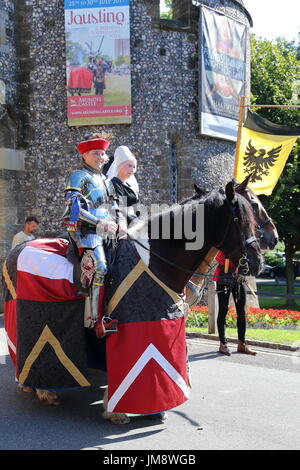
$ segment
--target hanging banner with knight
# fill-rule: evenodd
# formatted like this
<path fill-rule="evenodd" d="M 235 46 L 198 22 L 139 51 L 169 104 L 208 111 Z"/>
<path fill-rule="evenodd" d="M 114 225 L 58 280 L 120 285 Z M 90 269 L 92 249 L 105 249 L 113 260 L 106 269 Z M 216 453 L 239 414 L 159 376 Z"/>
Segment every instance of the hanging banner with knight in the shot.
<path fill-rule="evenodd" d="M 201 134 L 233 141 L 237 140 L 237 126 L 240 96 L 244 95 L 246 75 L 246 48 L 248 29 L 245 25 L 221 13 L 215 11 L 210 8 L 202 6 L 199 21 L 199 45 L 199 63 L 200 67 L 199 80 L 199 106 L 200 128 Z"/>
<path fill-rule="evenodd" d="M 131 124 L 131 93 L 129 0 L 65 0 L 66 69 L 67 91 L 67 103 L 68 125 L 73 126 L 105 124 Z"/>

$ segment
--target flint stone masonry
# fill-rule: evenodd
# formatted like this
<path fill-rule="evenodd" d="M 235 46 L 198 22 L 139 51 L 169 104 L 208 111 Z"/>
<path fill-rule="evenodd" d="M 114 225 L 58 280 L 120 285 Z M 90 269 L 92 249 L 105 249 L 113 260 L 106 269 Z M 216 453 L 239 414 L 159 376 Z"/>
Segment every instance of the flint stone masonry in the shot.
<path fill-rule="evenodd" d="M 22 111 L 19 104 L 19 92 L 18 71 L 19 57 L 17 53 L 17 34 L 18 24 L 15 13 L 15 2 L 12 0 L 0 0 L 0 258 L 1 266 L 11 246 L 11 241 L 13 236 L 20 227 L 20 220 L 23 220 L 25 203 L 24 196 L 20 191 L 21 175 L 24 176 L 24 165 L 25 153 L 20 145 L 21 141 L 20 138 L 22 131 L 21 113 Z"/>
<path fill-rule="evenodd" d="M 187 0 L 174 1 L 174 14 L 185 9 L 188 14 L 186 27 L 159 19 L 159 0 L 134 0 L 130 1 L 133 122 L 129 125 L 68 127 L 66 111 L 66 87 L 64 17 L 64 0 L 0 0 L 1 33 L 0 48 L 0 80 L 5 86 L 5 104 L 0 104 L 0 148 L 13 150 L 25 167 L 7 168 L 3 163 L 0 172 L 0 185 L 10 191 L 9 201 L 5 196 L 1 202 L 0 225 L 1 257 L 8 250 L 13 233 L 19 231 L 27 215 L 35 215 L 41 220 L 38 236 L 54 235 L 63 231 L 60 220 L 64 208 L 63 191 L 65 178 L 68 170 L 78 165 L 80 159 L 75 145 L 93 132 L 103 130 L 113 132 L 114 138 L 108 152 L 111 156 L 118 145 L 128 145 L 137 158 L 138 162 L 137 178 L 140 184 L 142 204 L 171 203 L 170 173 L 171 149 L 176 146 L 177 178 L 177 196 L 179 200 L 192 194 L 194 181 L 202 188 L 209 189 L 221 186 L 231 178 L 233 167 L 234 143 L 202 136 L 199 132 L 198 113 L 198 21 L 199 9 Z M 247 25 L 252 21 L 240 0 L 203 0 L 203 4 L 225 13 Z M 247 62 L 247 75 L 249 79 L 250 48 L 248 43 Z M 7 220 L 7 229 L 1 228 L 5 223 L 5 208 L 10 213 Z"/>
<path fill-rule="evenodd" d="M 198 8 L 190 6 L 193 26 L 188 31 L 167 29 L 158 23 L 159 1 L 131 1 L 130 15 L 131 23 L 132 89 L 133 125 L 95 126 L 92 129 L 112 131 L 115 137 L 109 150 L 110 155 L 119 144 L 127 144 L 139 159 L 137 177 L 141 187 L 141 199 L 144 204 L 155 202 L 170 203 L 169 168 L 171 145 L 175 141 L 177 146 L 178 200 L 192 193 L 193 181 L 209 189 L 224 183 L 232 175 L 234 144 L 199 136 L 197 107 L 198 55 L 198 39 L 197 34 Z M 24 131 L 27 146 L 23 179 L 25 208 L 23 213 L 38 212 L 41 218 L 40 233 L 52 234 L 61 230 L 60 219 L 64 204 L 62 192 L 67 171 L 78 164 L 78 154 L 75 149 L 76 143 L 92 131 L 88 126 L 69 128 L 66 123 L 65 52 L 63 1 L 50 2 L 32 0 L 29 5 L 24 5 L 25 13 L 22 18 L 22 25 L 28 36 L 22 42 L 24 46 L 22 58 L 27 65 L 29 79 L 22 84 L 23 93 L 28 97 L 29 126 Z M 248 19 L 237 2 L 205 2 L 248 24 Z M 31 197 L 27 196 L 29 188 Z"/>

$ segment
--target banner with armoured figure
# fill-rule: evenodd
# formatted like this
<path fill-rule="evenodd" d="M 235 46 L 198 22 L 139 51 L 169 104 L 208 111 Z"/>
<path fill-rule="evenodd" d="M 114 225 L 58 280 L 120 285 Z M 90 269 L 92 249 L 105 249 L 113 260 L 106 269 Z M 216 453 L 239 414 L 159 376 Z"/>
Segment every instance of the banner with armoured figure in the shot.
<path fill-rule="evenodd" d="M 67 89 L 67 103 L 68 125 L 73 126 L 104 124 L 131 124 L 131 93 L 129 0 L 65 0 L 66 69 Z"/>
<path fill-rule="evenodd" d="M 205 135 L 236 141 L 237 137 L 237 125 L 239 109 L 239 99 L 244 93 L 246 74 L 246 51 L 247 27 L 243 24 L 209 8 L 202 6 L 200 18 L 200 33 L 199 44 L 201 44 L 199 61 L 200 67 L 199 93 L 200 99 L 199 110 L 201 133 Z"/>

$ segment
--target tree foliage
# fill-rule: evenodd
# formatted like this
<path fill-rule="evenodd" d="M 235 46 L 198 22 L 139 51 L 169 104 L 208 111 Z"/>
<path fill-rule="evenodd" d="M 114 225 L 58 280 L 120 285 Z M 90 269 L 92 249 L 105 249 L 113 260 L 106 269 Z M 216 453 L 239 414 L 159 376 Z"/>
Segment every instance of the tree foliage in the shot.
<path fill-rule="evenodd" d="M 274 42 L 260 39 L 252 35 L 251 46 L 252 57 L 251 62 L 251 98 L 252 104 L 275 104 L 284 105 L 298 103 L 300 76 L 299 47 L 295 43 L 279 38 Z M 279 233 L 280 239 L 284 241 L 287 267 L 287 293 L 293 293 L 293 266 L 292 262 L 295 252 L 300 249 L 300 138 L 292 150 L 282 174 L 271 196 L 262 198 L 263 202 L 269 213 L 274 220 Z M 300 108 L 257 108 L 255 112 L 275 123 L 293 126 L 300 126 Z"/>
<path fill-rule="evenodd" d="M 160 0 L 160 17 L 166 19 L 172 19 L 173 17 L 173 0 Z"/>

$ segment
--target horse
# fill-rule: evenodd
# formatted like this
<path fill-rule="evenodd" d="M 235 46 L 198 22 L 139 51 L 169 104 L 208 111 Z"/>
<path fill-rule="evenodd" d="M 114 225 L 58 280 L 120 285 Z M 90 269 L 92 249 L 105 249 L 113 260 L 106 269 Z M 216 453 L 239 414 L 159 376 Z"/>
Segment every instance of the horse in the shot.
<path fill-rule="evenodd" d="M 260 246 L 261 250 L 273 250 L 277 243 L 279 236 L 276 228 L 271 218 L 259 199 L 248 186 L 251 175 L 248 175 L 242 183 L 238 183 L 235 179 L 231 179 L 235 186 L 235 191 L 245 198 L 251 205 L 256 223 L 256 229 L 255 233 Z M 203 283 L 208 270 L 212 271 L 212 263 L 217 252 L 217 249 L 212 249 L 205 259 L 205 262 L 198 266 L 196 270 L 196 274 L 193 274 L 187 284 L 186 289 L 186 301 L 189 306 L 193 305 L 201 298 L 203 290 Z M 195 184 L 194 186 L 195 194 L 194 198 L 202 197 L 207 193 Z M 200 275 L 204 273 L 204 277 Z"/>
<path fill-rule="evenodd" d="M 249 181 L 252 175 L 250 175 L 240 184 L 236 183 L 235 190 L 244 197 L 251 204 L 256 222 L 256 235 L 259 241 L 260 246 L 261 250 L 270 250 L 274 249 L 278 241 L 279 237 L 276 227 L 273 222 L 271 218 L 262 204 L 259 198 L 255 195 L 251 189 L 247 187 Z"/>
<path fill-rule="evenodd" d="M 108 392 L 104 400 L 104 417 L 114 423 L 125 424 L 129 419 L 125 413 L 143 414 L 158 413 L 176 407 L 188 398 L 188 378 L 185 336 L 185 313 L 182 292 L 189 279 L 213 247 L 222 250 L 241 271 L 246 267 L 251 275 L 258 275 L 263 265 L 262 255 L 255 234 L 255 221 L 251 205 L 246 199 L 236 192 L 234 182 L 228 182 L 223 192 L 214 190 L 204 197 L 190 197 L 185 203 L 153 216 L 128 230 L 128 238 L 120 241 L 110 271 L 107 293 L 106 317 L 118 322 L 118 332 L 106 336 L 106 357 L 108 376 Z M 11 355 L 16 365 L 19 385 L 36 389 L 39 398 L 51 404 L 57 404 L 56 381 L 61 380 L 68 384 L 75 380 L 77 386 L 88 386 L 82 357 L 74 357 L 81 352 L 83 304 L 81 295 L 76 298 L 76 290 L 70 274 L 73 268 L 66 258 L 58 259 L 58 252 L 69 244 L 65 240 L 55 239 L 30 242 L 18 246 L 10 252 L 4 264 L 3 272 L 4 298 L 4 321 Z M 62 262 L 65 279 L 51 278 L 49 284 L 42 277 L 43 287 L 39 290 L 40 275 L 36 275 L 37 270 L 46 268 L 47 261 L 55 254 L 55 273 Z M 57 378 L 54 365 L 47 364 L 50 350 L 43 347 L 49 343 L 60 361 Z M 46 317 L 48 322 L 37 331 L 37 341 L 19 329 L 38 330 L 37 321 Z M 37 243 L 43 247 L 39 261 L 33 261 Z M 57 326 L 64 315 L 68 315 L 63 328 Z M 17 342 L 20 357 L 12 354 Z M 166 219 L 169 224 L 168 234 L 163 231 Z M 39 308 L 38 315 L 33 315 L 32 310 L 34 306 Z M 47 297 L 47 302 L 41 301 L 40 292 Z M 184 229 L 179 237 L 177 223 Z M 57 339 L 59 335 L 68 335 L 61 340 Z M 67 378 L 61 364 L 68 370 Z M 81 334 L 75 343 L 76 332 Z M 19 330 L 16 336 L 16 318 Z M 63 290 L 68 301 L 63 300 Z M 27 258 L 22 254 L 27 250 Z M 73 343 L 69 348 L 68 341 Z"/>

